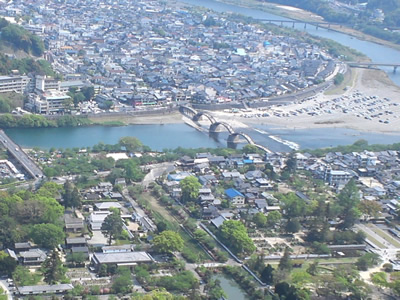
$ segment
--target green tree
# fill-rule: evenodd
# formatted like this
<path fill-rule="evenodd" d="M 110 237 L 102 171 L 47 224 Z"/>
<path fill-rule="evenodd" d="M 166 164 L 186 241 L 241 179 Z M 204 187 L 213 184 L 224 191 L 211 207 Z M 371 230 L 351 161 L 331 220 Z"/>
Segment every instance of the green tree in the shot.
<path fill-rule="evenodd" d="M 263 282 L 267 284 L 271 284 L 273 283 L 274 275 L 274 268 L 269 264 L 262 270 L 261 274 L 261 278 Z"/>
<path fill-rule="evenodd" d="M 115 209 L 114 209 L 111 214 L 108 215 L 105 219 L 103 223 L 102 222 L 101 230 L 104 235 L 108 237 L 108 240 L 110 246 L 112 242 L 112 239 L 118 236 L 122 233 L 123 225 L 123 221 L 120 214 L 119 210 Z"/>
<path fill-rule="evenodd" d="M 50 285 L 52 285 L 57 283 L 64 278 L 65 273 L 65 269 L 62 264 L 61 260 L 57 251 L 53 250 L 48 257 L 43 263 L 41 267 L 42 272 L 44 277 L 44 281 Z"/>
<path fill-rule="evenodd" d="M 380 287 L 388 287 L 389 285 L 388 281 L 387 280 L 387 274 L 384 272 L 377 272 L 372 274 L 371 275 L 371 279 L 372 283 Z"/>
<path fill-rule="evenodd" d="M 66 258 L 67 262 L 71 263 L 72 265 L 76 267 L 76 266 L 80 266 L 84 265 L 86 258 L 84 253 L 69 253 Z"/>
<path fill-rule="evenodd" d="M 143 145 L 140 140 L 134 137 L 122 137 L 121 139 L 120 137 L 119 144 L 124 147 L 125 147 L 127 151 L 132 152 L 140 151 L 142 149 Z"/>
<path fill-rule="evenodd" d="M 132 288 L 132 281 L 131 274 L 129 268 L 119 268 L 117 272 L 118 276 L 113 280 L 112 289 L 113 292 L 119 294 L 128 294 L 131 292 Z"/>
<path fill-rule="evenodd" d="M 358 206 L 360 201 L 358 188 L 354 179 L 351 179 L 342 190 L 339 195 L 337 201 L 337 206 L 340 213 L 339 215 L 343 221 L 341 225 L 342 228 L 345 229 L 351 228 L 360 215 L 360 211 L 358 210 Z"/>
<path fill-rule="evenodd" d="M 280 223 L 282 216 L 280 212 L 278 211 L 272 211 L 268 213 L 267 218 L 267 225 L 270 226 L 274 226 Z"/>
<path fill-rule="evenodd" d="M 10 277 L 14 271 L 17 266 L 17 261 L 13 258 L 7 254 L 3 251 L 0 251 L 0 274 L 2 275 L 6 275 Z"/>
<path fill-rule="evenodd" d="M 201 185 L 197 178 L 193 176 L 189 176 L 180 181 L 180 186 L 182 190 L 182 198 L 181 196 L 182 202 L 196 201 L 198 197 L 199 193 L 199 189 L 201 188 Z"/>
<path fill-rule="evenodd" d="M 153 240 L 154 250 L 160 253 L 171 253 L 176 251 L 180 251 L 183 249 L 184 243 L 183 239 L 182 238 L 179 233 L 173 231 L 167 230 L 166 230 L 158 234 Z"/>
<path fill-rule="evenodd" d="M 261 212 L 257 212 L 253 217 L 253 221 L 257 226 L 258 227 L 265 227 L 267 223 L 267 217 Z"/>
<path fill-rule="evenodd" d="M 289 271 L 289 273 L 292 269 L 293 264 L 291 259 L 290 256 L 290 251 L 288 247 L 286 247 L 284 253 L 285 254 L 281 257 L 278 268 L 281 270 L 285 271 Z"/>
<path fill-rule="evenodd" d="M 371 217 L 378 217 L 382 209 L 382 207 L 378 202 L 374 201 L 366 200 L 362 200 L 364 201 L 359 202 L 358 208 L 361 213 L 365 215 L 368 220 Z"/>
<path fill-rule="evenodd" d="M 379 255 L 375 253 L 367 253 L 360 257 L 359 257 L 355 264 L 359 270 L 365 271 L 374 266 L 378 265 L 380 262 L 381 261 Z"/>
<path fill-rule="evenodd" d="M 65 236 L 62 228 L 53 224 L 45 223 L 41 224 L 37 224 L 33 226 L 30 235 L 35 243 L 40 246 L 48 249 L 52 249 L 63 242 Z"/>
<path fill-rule="evenodd" d="M 158 290 L 154 290 L 146 294 L 142 295 L 134 295 L 132 298 L 132 300 L 177 300 L 175 296 L 168 292 L 163 289 L 156 289 Z"/>
<path fill-rule="evenodd" d="M 218 235 L 222 242 L 226 244 L 233 252 L 238 253 L 252 254 L 256 249 L 256 248 L 252 240 L 248 235 L 246 228 L 241 221 L 233 220 L 225 220 L 219 228 Z"/>

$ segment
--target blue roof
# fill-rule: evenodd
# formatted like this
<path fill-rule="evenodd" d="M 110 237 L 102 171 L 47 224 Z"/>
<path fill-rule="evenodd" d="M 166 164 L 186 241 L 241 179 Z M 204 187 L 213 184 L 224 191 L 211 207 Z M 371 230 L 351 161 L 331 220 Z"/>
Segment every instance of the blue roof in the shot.
<path fill-rule="evenodd" d="M 230 189 L 225 190 L 225 194 L 230 198 L 232 199 L 233 198 L 239 196 L 244 197 L 244 195 L 235 189 L 234 188 L 230 188 Z"/>

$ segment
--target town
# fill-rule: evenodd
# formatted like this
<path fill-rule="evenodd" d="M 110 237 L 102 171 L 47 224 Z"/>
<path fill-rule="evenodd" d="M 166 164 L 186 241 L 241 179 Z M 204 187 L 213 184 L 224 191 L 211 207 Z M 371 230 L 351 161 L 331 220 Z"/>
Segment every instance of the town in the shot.
<path fill-rule="evenodd" d="M 239 283 L 251 299 L 269 299 L 273 294 L 285 295 L 282 285 L 286 284 L 299 300 L 313 295 L 341 297 L 349 294 L 374 295 L 374 299 L 398 293 L 396 275 L 399 270 L 400 232 L 398 224 L 398 201 L 400 190 L 398 174 L 399 151 L 378 149 L 365 151 L 369 146 L 363 141 L 338 149 L 291 153 L 266 153 L 249 144 L 241 150 L 225 149 L 177 149 L 171 152 L 153 152 L 133 137 L 125 137 L 116 145 L 99 144 L 91 148 L 68 150 L 29 150 L 30 159 L 41 166 L 47 178 L 36 191 L 22 190 L 4 192 L 1 198 L 2 208 L 0 241 L 3 248 L 1 259 L 2 272 L 14 278 L 2 281 L 17 297 L 48 294 L 62 294 L 65 299 L 86 294 L 97 295 L 143 293 L 159 288 L 165 288 L 167 294 L 194 295 L 198 298 L 217 299 L 225 295 L 219 283 L 221 276 L 244 279 Z M 361 274 L 346 278 L 349 285 L 338 290 L 332 289 L 340 279 L 338 274 L 349 271 Z M 39 284 L 42 272 L 45 281 Z M 33 207 L 43 207 L 35 213 Z"/>
<path fill-rule="evenodd" d="M 122 112 L 126 113 L 143 110 L 147 108 L 172 107 L 177 103 L 220 104 L 234 102 L 263 102 L 270 97 L 289 94 L 318 85 L 339 71 L 333 57 L 326 49 L 291 36 L 275 33 L 231 15 L 221 15 L 192 8 L 161 5 L 156 1 L 86 1 L 76 6 L 77 1 L 56 2 L 52 1 L 15 1 L 11 3 L 1 3 L 0 14 L 12 20 L 29 12 L 30 19 L 21 22 L 21 26 L 42 38 L 47 48 L 43 55 L 57 73 L 57 78 L 42 75 L 16 74 L 0 77 L 0 92 L 16 92 L 29 94 L 24 109 L 29 112 L 48 115 L 69 113 L 78 114 L 97 114 L 107 112 Z"/>

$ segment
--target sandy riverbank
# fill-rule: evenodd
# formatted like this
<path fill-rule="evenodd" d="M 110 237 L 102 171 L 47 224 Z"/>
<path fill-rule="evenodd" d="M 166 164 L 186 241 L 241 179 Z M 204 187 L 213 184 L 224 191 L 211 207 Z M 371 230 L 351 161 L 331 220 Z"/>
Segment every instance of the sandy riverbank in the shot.
<path fill-rule="evenodd" d="M 354 78 L 350 79 L 346 91 L 335 89 L 341 93 L 331 94 L 324 94 L 320 93 L 309 99 L 300 99 L 295 103 L 284 106 L 276 106 L 260 109 L 252 109 L 236 113 L 222 112 L 211 112 L 217 119 L 228 123 L 237 128 L 258 124 L 273 125 L 286 128 L 331 128 L 336 127 L 349 128 L 361 131 L 389 133 L 400 133 L 400 88 L 393 84 L 384 71 L 361 69 L 352 69 Z"/>
<path fill-rule="evenodd" d="M 295 103 L 284 106 L 273 106 L 260 109 L 252 109 L 235 113 L 220 111 L 209 112 L 220 121 L 224 121 L 235 128 L 251 127 L 256 124 L 265 125 L 272 125 L 283 128 L 347 128 L 369 132 L 400 133 L 400 88 L 391 81 L 385 72 L 379 70 L 359 69 L 351 69 L 351 76 L 346 76 L 346 82 L 339 87 L 334 87 L 324 94 L 320 93 L 309 99 L 300 99 Z M 108 116 L 91 119 L 96 122 L 107 122 L 118 121 L 128 124 L 162 124 L 185 123 L 184 118 L 180 113 L 176 112 L 171 114 L 140 116 Z M 200 123 L 208 124 L 208 119 Z"/>

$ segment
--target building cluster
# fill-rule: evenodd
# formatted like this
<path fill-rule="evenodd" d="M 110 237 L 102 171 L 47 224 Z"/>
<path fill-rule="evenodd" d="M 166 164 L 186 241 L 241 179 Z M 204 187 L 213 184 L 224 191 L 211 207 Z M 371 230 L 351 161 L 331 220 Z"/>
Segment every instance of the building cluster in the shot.
<path fill-rule="evenodd" d="M 11 161 L 7 160 L 0 160 L 0 180 L 3 179 L 15 179 L 24 180 L 25 178 L 24 174 L 19 171 Z"/>
<path fill-rule="evenodd" d="M 0 13 L 7 14 L 13 9 L 34 14 L 28 23 L 23 24 L 26 29 L 42 36 L 48 49 L 46 56 L 52 63 L 54 69 L 66 78 L 74 78 L 98 86 L 99 95 L 95 98 L 100 102 L 113 101 L 117 108 L 132 109 L 150 105 L 170 105 L 177 101 L 191 101 L 199 103 L 217 103 L 235 101 L 254 101 L 271 96 L 291 93 L 320 82 L 334 71 L 335 65 L 329 54 L 317 46 L 308 44 L 296 38 L 276 35 L 253 24 L 246 24 L 230 15 L 223 16 L 209 12 L 201 12 L 183 7 L 169 7 L 157 1 L 113 1 L 103 0 L 81 1 L 74 0 L 59 2 L 43 0 L 38 1 L 16 1 L 0 6 Z M 37 95 L 30 102 L 30 106 L 40 113 L 53 113 L 56 109 L 61 110 L 60 103 L 43 95 Z M 45 105 L 55 101 L 54 107 Z"/>
<path fill-rule="evenodd" d="M 217 228 L 227 218 L 232 216 L 232 208 L 239 212 L 244 209 L 248 213 L 254 214 L 260 212 L 266 214 L 275 210 L 282 211 L 281 203 L 273 195 L 276 189 L 276 181 L 269 178 L 263 170 L 268 163 L 279 174 L 290 159 L 289 154 L 277 153 L 271 153 L 264 156 L 258 154 L 238 155 L 232 155 L 226 158 L 205 153 L 199 153 L 196 158 L 183 157 L 177 164 L 177 170 L 168 176 L 163 184 L 173 198 L 179 201 L 181 200 L 182 192 L 180 181 L 189 176 L 196 176 L 201 184 L 197 202 L 201 208 L 199 214 L 204 219 L 209 219 Z M 309 171 L 314 178 L 322 180 L 334 191 L 338 192 L 353 178 L 359 183 L 361 199 L 379 203 L 382 207 L 383 216 L 390 218 L 397 214 L 398 200 L 400 196 L 400 183 L 397 179 L 399 170 L 398 165 L 400 159 L 398 151 L 388 151 L 373 152 L 365 151 L 360 153 L 356 152 L 345 154 L 339 152 L 329 153 L 320 158 L 307 153 L 296 153 L 293 158 L 297 169 Z M 308 203 L 311 199 L 304 193 L 295 190 L 296 195 Z M 222 186 L 226 189 L 217 188 Z"/>

